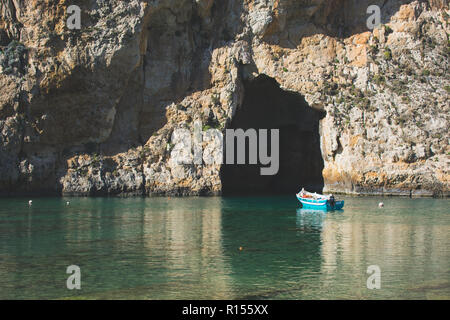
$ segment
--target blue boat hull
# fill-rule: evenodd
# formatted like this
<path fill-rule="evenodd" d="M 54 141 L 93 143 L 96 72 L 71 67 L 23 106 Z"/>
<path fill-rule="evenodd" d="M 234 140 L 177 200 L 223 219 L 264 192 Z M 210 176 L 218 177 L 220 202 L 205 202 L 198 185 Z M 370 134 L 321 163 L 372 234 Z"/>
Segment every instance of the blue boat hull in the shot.
<path fill-rule="evenodd" d="M 316 200 L 308 198 L 301 198 L 297 196 L 297 198 L 302 205 L 302 208 L 306 209 L 321 210 L 331 211 L 336 210 L 340 210 L 342 209 L 344 205 L 344 201 L 336 201 L 334 205 L 332 206 L 329 202 L 328 200 Z"/>

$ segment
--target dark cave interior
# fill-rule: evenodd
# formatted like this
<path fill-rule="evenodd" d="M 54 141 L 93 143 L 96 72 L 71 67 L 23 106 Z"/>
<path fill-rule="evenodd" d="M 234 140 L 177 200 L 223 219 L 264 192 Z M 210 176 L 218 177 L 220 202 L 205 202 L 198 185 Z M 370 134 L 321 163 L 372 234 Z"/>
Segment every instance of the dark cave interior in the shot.
<path fill-rule="evenodd" d="M 293 194 L 303 187 L 308 191 L 317 192 L 322 192 L 324 184 L 322 173 L 324 165 L 320 148 L 319 122 L 326 114 L 311 108 L 300 94 L 282 90 L 275 79 L 262 75 L 250 81 L 244 81 L 245 90 L 243 103 L 237 111 L 229 129 L 279 129 L 279 171 L 274 175 L 260 175 L 260 168 L 271 166 L 258 164 L 248 164 L 248 155 L 249 149 L 248 140 L 246 144 L 246 164 L 224 164 L 221 169 L 222 195 L 279 194 Z M 270 141 L 270 130 L 267 139 Z M 270 142 L 268 156 L 271 151 Z"/>

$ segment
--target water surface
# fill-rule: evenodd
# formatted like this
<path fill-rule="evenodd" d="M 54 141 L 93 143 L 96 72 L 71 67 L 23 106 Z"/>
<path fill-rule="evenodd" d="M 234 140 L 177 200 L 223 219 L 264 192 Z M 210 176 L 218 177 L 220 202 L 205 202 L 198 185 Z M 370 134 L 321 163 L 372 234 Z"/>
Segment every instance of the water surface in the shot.
<path fill-rule="evenodd" d="M 282 299 L 450 299 L 450 200 L 364 197 L 347 197 L 344 211 L 325 213 L 300 210 L 295 197 L 214 197 L 207 198 L 35 198 L 30 208 L 26 198 L 0 199 L 0 299 Z M 81 269 L 81 290 L 68 290 L 66 268 L 70 265 L 78 265 Z M 372 264 L 381 268 L 381 289 L 367 290 L 367 268 Z M 379 209 L 377 205 L 379 201 L 385 202 L 385 208 Z"/>

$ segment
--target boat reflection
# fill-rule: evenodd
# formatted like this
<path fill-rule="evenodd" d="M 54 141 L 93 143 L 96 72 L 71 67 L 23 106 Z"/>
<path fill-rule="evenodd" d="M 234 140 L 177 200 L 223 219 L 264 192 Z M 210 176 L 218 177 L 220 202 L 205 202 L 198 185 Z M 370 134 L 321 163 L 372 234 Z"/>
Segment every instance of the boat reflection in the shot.
<path fill-rule="evenodd" d="M 327 211 L 321 210 L 306 209 L 298 208 L 296 212 L 297 213 L 296 222 L 297 227 L 301 228 L 302 227 L 309 227 L 309 228 L 321 230 L 323 228 L 324 222 L 325 219 L 327 215 Z"/>

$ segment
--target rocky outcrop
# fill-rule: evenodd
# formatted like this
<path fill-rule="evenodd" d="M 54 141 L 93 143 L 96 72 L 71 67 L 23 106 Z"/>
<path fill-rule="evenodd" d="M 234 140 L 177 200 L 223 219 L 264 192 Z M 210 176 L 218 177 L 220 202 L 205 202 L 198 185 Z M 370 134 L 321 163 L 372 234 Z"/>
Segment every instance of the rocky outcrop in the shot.
<path fill-rule="evenodd" d="M 249 84 L 264 76 L 279 85 L 279 101 L 285 101 L 282 95 L 296 94 L 307 107 L 318 112 L 317 125 L 308 125 L 304 112 L 278 118 L 280 126 L 291 126 L 286 139 L 291 139 L 299 148 L 286 153 L 294 156 L 279 161 L 293 167 L 299 161 L 323 172 L 318 178 L 326 191 L 360 194 L 384 194 L 449 196 L 449 134 L 449 13 L 447 0 L 410 1 L 302 0 L 233 0 L 97 1 L 76 1 L 81 9 L 81 30 L 70 30 L 66 27 L 68 1 L 0 0 L 0 194 L 40 193 L 84 195 L 221 194 L 225 168 L 219 164 L 193 164 L 179 165 L 170 160 L 178 153 L 171 138 L 175 129 L 184 128 L 194 132 L 194 121 L 202 121 L 205 137 L 208 127 L 223 130 L 232 127 L 237 114 L 245 111 Z M 366 29 L 367 7 L 377 3 L 381 9 L 382 24 L 372 30 Z M 256 125 L 265 126 L 275 113 L 258 111 L 255 116 Z M 320 155 L 312 157 L 297 154 L 310 148 L 308 143 L 320 144 Z M 220 144 L 203 139 L 203 148 L 213 154 Z"/>

